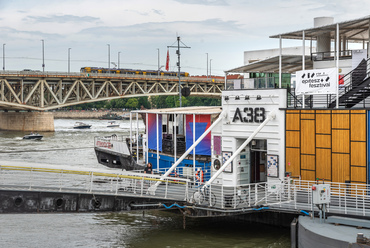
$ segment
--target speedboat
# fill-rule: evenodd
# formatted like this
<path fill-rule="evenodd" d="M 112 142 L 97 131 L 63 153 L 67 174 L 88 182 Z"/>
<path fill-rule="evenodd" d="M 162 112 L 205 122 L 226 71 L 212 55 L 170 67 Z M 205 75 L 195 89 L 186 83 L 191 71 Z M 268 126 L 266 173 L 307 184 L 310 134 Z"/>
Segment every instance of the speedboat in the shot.
<path fill-rule="evenodd" d="M 43 135 L 39 135 L 41 134 L 31 132 L 29 135 L 25 135 L 23 138 L 23 139 L 27 139 L 40 140 L 43 138 Z"/>
<path fill-rule="evenodd" d="M 107 128 L 108 127 L 119 127 L 119 123 L 118 125 L 115 121 L 112 121 L 108 122 Z"/>
<path fill-rule="evenodd" d="M 76 122 L 73 128 L 76 129 L 87 129 L 91 127 L 91 125 L 81 122 Z"/>

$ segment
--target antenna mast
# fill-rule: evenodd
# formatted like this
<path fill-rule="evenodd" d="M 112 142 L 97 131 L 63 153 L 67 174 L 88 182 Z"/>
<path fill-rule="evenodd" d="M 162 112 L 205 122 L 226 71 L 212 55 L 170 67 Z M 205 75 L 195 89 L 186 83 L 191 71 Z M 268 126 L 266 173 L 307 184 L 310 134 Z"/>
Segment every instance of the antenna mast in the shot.
<path fill-rule="evenodd" d="M 167 46 L 167 48 L 177 48 L 176 53 L 178 56 L 178 60 L 177 64 L 178 68 L 179 88 L 179 99 L 180 107 L 182 107 L 182 103 L 181 82 L 181 77 L 180 72 L 181 68 L 180 63 L 180 48 L 192 48 L 185 45 L 185 44 L 180 41 L 180 37 L 181 36 L 177 36 L 177 46 Z M 180 46 L 180 42 L 184 45 L 182 46 Z"/>

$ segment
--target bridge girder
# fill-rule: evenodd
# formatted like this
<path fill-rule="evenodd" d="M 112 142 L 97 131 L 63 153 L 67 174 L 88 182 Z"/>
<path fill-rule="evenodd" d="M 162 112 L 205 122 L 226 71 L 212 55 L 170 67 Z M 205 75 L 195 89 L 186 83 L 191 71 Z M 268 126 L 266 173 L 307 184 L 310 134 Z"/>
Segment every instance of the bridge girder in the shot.
<path fill-rule="evenodd" d="M 114 99 L 146 96 L 163 95 L 179 95 L 179 85 L 178 78 L 173 77 L 133 76 L 87 76 L 84 74 L 73 75 L 65 74 L 63 76 L 42 74 L 34 75 L 16 75 L 10 74 L 8 75 L 0 74 L 0 109 L 15 110 L 28 110 L 45 111 L 63 107 L 92 102 Z M 189 87 L 192 95 L 196 96 L 217 97 L 221 97 L 221 92 L 224 88 L 224 81 L 187 77 L 181 78 L 181 87 Z"/>

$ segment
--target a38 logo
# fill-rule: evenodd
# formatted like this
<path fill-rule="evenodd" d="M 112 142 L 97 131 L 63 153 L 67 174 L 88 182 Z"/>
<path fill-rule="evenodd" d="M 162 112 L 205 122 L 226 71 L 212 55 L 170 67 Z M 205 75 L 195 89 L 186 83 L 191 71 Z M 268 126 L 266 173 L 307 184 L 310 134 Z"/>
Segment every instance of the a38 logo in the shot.
<path fill-rule="evenodd" d="M 242 122 L 251 123 L 253 122 L 258 123 L 262 123 L 265 119 L 265 109 L 263 108 L 255 108 L 245 107 L 243 110 L 244 116 L 242 116 L 242 113 L 239 108 L 236 108 L 236 109 L 232 122 L 239 120 Z"/>

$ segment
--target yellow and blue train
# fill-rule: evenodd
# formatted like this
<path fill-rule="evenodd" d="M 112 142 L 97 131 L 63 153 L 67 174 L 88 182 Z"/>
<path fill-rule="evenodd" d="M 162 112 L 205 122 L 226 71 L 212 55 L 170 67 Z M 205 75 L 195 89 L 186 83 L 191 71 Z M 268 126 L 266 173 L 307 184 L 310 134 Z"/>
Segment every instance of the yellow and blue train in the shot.
<path fill-rule="evenodd" d="M 111 68 L 93 67 L 82 67 L 80 70 L 81 73 L 86 73 L 107 74 L 107 73 L 112 74 L 133 75 L 148 75 L 159 76 L 157 75 L 164 76 L 178 76 L 178 72 L 174 71 L 168 71 L 148 70 L 130 69 L 118 68 L 120 69 L 115 68 Z M 186 72 L 180 72 L 180 76 L 183 77 L 188 77 L 190 73 Z"/>

